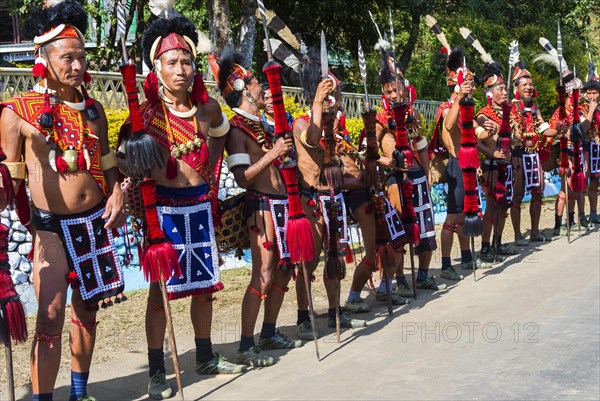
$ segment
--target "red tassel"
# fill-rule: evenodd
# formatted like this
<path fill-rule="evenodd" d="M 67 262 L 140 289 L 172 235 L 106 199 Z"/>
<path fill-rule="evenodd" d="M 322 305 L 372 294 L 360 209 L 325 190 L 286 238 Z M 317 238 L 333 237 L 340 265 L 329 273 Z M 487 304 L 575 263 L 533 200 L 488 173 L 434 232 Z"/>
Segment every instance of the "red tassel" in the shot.
<path fill-rule="evenodd" d="M 154 282 L 160 279 L 160 272 L 165 280 L 171 277 L 171 269 L 174 276 L 178 277 L 182 275 L 181 269 L 178 262 L 178 256 L 177 252 L 166 238 L 160 224 L 157 210 L 156 209 L 156 194 L 155 190 L 156 182 L 154 179 L 144 179 L 140 184 L 145 210 L 147 231 L 146 235 L 149 243 L 144 252 L 142 265 L 146 279 Z"/>
<path fill-rule="evenodd" d="M 67 280 L 68 284 L 72 286 L 73 288 L 77 288 L 79 284 L 79 280 L 76 272 L 72 271 L 70 271 L 67 276 Z"/>
<path fill-rule="evenodd" d="M 36 62 L 33 67 L 32 70 L 32 75 L 35 77 L 40 77 L 44 79 L 47 78 L 47 69 L 46 65 L 40 62 Z"/>
<path fill-rule="evenodd" d="M 123 83 L 127 95 L 130 112 L 131 128 L 131 132 L 136 133 L 145 129 L 141 114 L 137 90 L 136 75 L 136 65 L 129 63 L 121 66 L 120 68 L 123 79 Z M 155 95 L 158 96 L 158 90 Z"/>
<path fill-rule="evenodd" d="M 571 187 L 574 192 L 583 192 L 585 191 L 586 181 L 585 175 L 583 171 L 579 170 L 575 170 L 572 176 L 571 177 Z"/>
<path fill-rule="evenodd" d="M 307 204 L 312 207 L 316 206 L 316 202 L 315 200 L 311 198 L 311 199 L 308 200 Z"/>
<path fill-rule="evenodd" d="M 475 169 L 479 168 L 480 164 L 479 155 L 476 147 L 470 146 L 461 146 L 458 153 L 459 165 L 461 169 L 472 168 L 470 169 Z"/>
<path fill-rule="evenodd" d="M 349 244 L 347 242 L 345 252 L 346 252 L 345 257 L 345 261 L 347 264 L 352 263 L 354 263 L 354 259 L 352 251 Z"/>
<path fill-rule="evenodd" d="M 25 342 L 27 339 L 27 322 L 23 306 L 20 300 L 14 299 L 5 304 L 4 309 L 8 323 L 8 328 L 11 339 L 18 343 Z"/>
<path fill-rule="evenodd" d="M 169 179 L 174 179 L 176 178 L 178 174 L 177 163 L 175 158 L 171 155 L 168 160 L 167 162 L 166 169 L 166 178 Z"/>
<path fill-rule="evenodd" d="M 57 169 L 60 173 L 64 173 L 67 172 L 68 168 L 68 164 L 67 163 L 62 156 L 58 156 L 56 159 L 56 165 Z"/>
<path fill-rule="evenodd" d="M 273 245 L 274 244 L 270 241 L 264 241 L 266 242 L 262 242 L 264 243 L 262 244 L 265 249 L 268 250 L 272 249 Z"/>
<path fill-rule="evenodd" d="M 290 257 L 293 263 L 298 263 L 302 261 L 310 261 L 314 259 L 314 246 L 312 229 L 308 220 L 305 216 L 301 218 L 291 218 L 288 220 L 287 235 L 287 240 L 288 250 L 290 253 Z"/>
<path fill-rule="evenodd" d="M 195 75 L 194 79 L 191 96 L 194 104 L 204 104 L 208 103 L 209 97 L 205 84 L 203 80 L 202 74 L 199 70 Z"/>
<path fill-rule="evenodd" d="M 85 71 L 83 76 L 83 80 L 84 84 L 88 84 L 92 81 L 92 77 L 89 73 L 88 71 Z"/>
<path fill-rule="evenodd" d="M 87 170 L 87 165 L 83 152 L 79 152 L 78 154 L 77 161 L 78 168 L 83 171 Z"/>
<path fill-rule="evenodd" d="M 144 93 L 148 101 L 154 103 L 160 100 L 158 89 L 158 80 L 156 76 L 152 70 L 146 77 L 144 83 Z"/>
<path fill-rule="evenodd" d="M 155 282 L 161 279 L 168 280 L 171 276 L 178 277 L 183 276 L 178 261 L 179 255 L 170 242 L 163 242 L 149 245 L 146 248 L 143 255 L 143 262 L 142 267 L 144 272 L 144 276 L 147 281 Z"/>
<path fill-rule="evenodd" d="M 281 74 L 282 66 L 278 63 L 274 61 L 268 61 L 263 68 L 263 72 L 266 74 L 270 89 L 273 103 L 275 130 L 274 134 L 279 135 L 292 130 L 288 122 L 283 101 L 283 96 L 281 86 Z"/>

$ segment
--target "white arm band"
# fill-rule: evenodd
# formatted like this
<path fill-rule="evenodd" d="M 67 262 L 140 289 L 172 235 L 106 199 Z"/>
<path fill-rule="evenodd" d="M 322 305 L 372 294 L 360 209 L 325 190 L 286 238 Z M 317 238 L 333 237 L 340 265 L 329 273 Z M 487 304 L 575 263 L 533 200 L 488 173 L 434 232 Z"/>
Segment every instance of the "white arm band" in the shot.
<path fill-rule="evenodd" d="M 426 148 L 427 146 L 427 140 L 423 137 L 421 137 L 421 140 L 416 143 L 415 146 L 416 150 L 419 151 L 420 151 Z"/>
<path fill-rule="evenodd" d="M 227 117 L 223 111 L 222 114 L 223 122 L 217 127 L 210 127 L 209 129 L 208 136 L 215 138 L 217 138 L 221 137 L 225 135 L 229 132 L 230 126 L 229 121 Z"/>
<path fill-rule="evenodd" d="M 236 153 L 238 154 L 233 154 L 228 156 L 226 161 L 228 169 L 231 170 L 236 167 L 241 166 L 250 166 L 251 162 L 250 155 L 246 153 Z"/>
<path fill-rule="evenodd" d="M 538 129 L 538 133 L 541 134 L 550 128 L 550 127 L 549 123 L 545 122 L 539 126 Z"/>

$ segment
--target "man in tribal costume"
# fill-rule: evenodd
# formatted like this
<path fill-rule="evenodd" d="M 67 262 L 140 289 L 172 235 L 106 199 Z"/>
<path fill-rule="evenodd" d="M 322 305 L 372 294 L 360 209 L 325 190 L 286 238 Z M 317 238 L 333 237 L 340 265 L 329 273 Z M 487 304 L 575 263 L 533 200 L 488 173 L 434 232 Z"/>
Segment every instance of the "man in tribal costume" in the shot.
<path fill-rule="evenodd" d="M 54 387 L 60 365 L 62 338 L 68 285 L 72 286 L 70 343 L 71 355 L 71 393 L 68 400 L 92 400 L 86 389 L 96 336 L 98 302 L 104 307 L 121 301 L 124 287 L 122 267 L 114 247 L 113 230 L 123 225 L 125 220 L 123 197 L 120 187 L 114 154 L 109 147 L 106 116 L 101 105 L 87 95 L 82 84 L 92 79 L 87 72 L 84 34 L 87 28 L 87 15 L 76 1 L 67 1 L 33 12 L 23 29 L 23 33 L 34 38 L 35 60 L 34 75 L 44 78 L 31 91 L 0 104 L 0 135 L 7 158 L 5 162 L 11 174 L 17 193 L 18 214 L 23 224 L 32 230 L 34 246 L 33 259 L 33 283 L 39 307 L 31 356 L 32 392 L 33 400 L 52 400 Z M 31 217 L 24 185 L 26 173 L 34 210 Z"/>
<path fill-rule="evenodd" d="M 382 63 L 379 79 L 383 93 L 383 109 L 378 113 L 376 129 L 378 142 L 385 158 L 393 159 L 393 153 L 396 148 L 396 124 L 392 112 L 391 105 L 398 102 L 409 100 L 406 123 L 409 142 L 414 158 L 414 164 L 408 168 L 408 179 L 413 183 L 413 203 L 419 227 L 419 244 L 414 248 L 419 261 L 416 283 L 418 289 L 438 290 L 445 287 L 436 282 L 435 277 L 428 275 L 433 251 L 437 248 L 434 221 L 433 206 L 431 201 L 429 175 L 430 161 L 427 149 L 427 140 L 420 135 L 421 126 L 420 114 L 413 109 L 412 103 L 408 97 L 411 92 L 407 91 L 403 74 L 397 66 L 389 67 L 393 62 L 389 58 Z M 389 176 L 387 183 L 387 188 L 391 203 L 397 211 L 401 210 L 400 188 L 401 174 L 395 173 Z M 400 263 L 396 273 L 397 279 L 397 293 L 405 297 L 413 296 L 403 272 L 403 263 Z M 451 268 L 442 271 L 442 277 L 451 280 L 461 280 L 460 276 Z"/>
<path fill-rule="evenodd" d="M 515 245 L 520 246 L 527 245 L 529 241 L 535 242 L 541 242 L 549 240 L 540 232 L 539 225 L 541 215 L 542 199 L 545 184 L 542 168 L 543 161 L 548 157 L 548 146 L 553 140 L 544 135 L 554 133 L 543 119 L 539 109 L 533 101 L 537 95 L 531 74 L 524 67 L 523 62 L 518 63 L 512 78 L 515 96 L 511 115 L 513 131 L 513 141 L 512 158 L 514 185 L 512 207 L 510 214 L 515 235 Z M 529 209 L 531 220 L 531 231 L 529 240 L 525 239 L 521 231 L 521 202 L 526 193 L 532 194 Z"/>
<path fill-rule="evenodd" d="M 481 131 L 477 138 L 485 147 L 484 153 L 486 157 L 481 165 L 484 176 L 484 190 L 486 198 L 486 208 L 483 218 L 481 259 L 488 262 L 499 261 L 498 255 L 516 255 L 517 251 L 501 244 L 501 238 L 505 223 L 508 209 L 511 205 L 513 193 L 513 184 L 511 158 L 511 137 L 509 131 L 506 138 L 500 138 L 500 130 L 502 123 L 504 107 L 508 116 L 512 107 L 507 101 L 506 85 L 499 66 L 495 64 L 486 64 L 482 81 L 488 104 L 477 112 L 476 122 L 481 126 L 487 128 L 486 132 Z M 489 242 L 493 231 L 495 236 L 492 243 Z"/>
<path fill-rule="evenodd" d="M 557 140 L 565 133 L 568 139 L 567 143 L 569 160 L 569 169 L 574 173 L 576 168 L 580 170 L 584 170 L 584 150 L 582 145 L 580 149 L 580 153 L 577 157 L 574 145 L 571 141 L 571 131 L 574 121 L 574 109 L 576 105 L 572 102 L 573 95 L 575 91 L 580 91 L 582 84 L 580 80 L 574 76 L 574 73 L 565 69 L 562 73 L 565 95 L 565 108 L 566 118 L 562 120 L 560 108 L 556 109 L 549 121 L 550 129 L 557 132 Z M 585 216 L 584 205 L 585 201 L 583 188 L 573 188 L 573 180 L 574 174 L 571 173 L 567 180 L 561 180 L 561 190 L 557 197 L 555 205 L 555 223 L 553 235 L 557 236 L 566 233 L 566 227 L 562 223 L 562 216 L 564 211 L 566 199 L 565 191 L 569 191 L 568 215 L 570 228 L 575 229 L 588 226 L 588 222 Z M 579 108 L 579 116 L 581 123 L 581 130 L 585 136 L 589 131 L 592 124 L 594 110 L 589 109 L 587 111 L 583 108 Z M 577 203 L 579 214 L 579 219 L 575 221 L 575 203 Z M 579 166 L 575 167 L 576 157 L 580 160 Z"/>
<path fill-rule="evenodd" d="M 588 80 L 581 90 L 584 94 L 582 109 L 586 115 L 586 119 L 590 120 L 590 129 L 588 130 L 584 144 L 585 160 L 587 168 L 586 172 L 589 179 L 588 196 L 590 207 L 590 216 L 589 221 L 593 224 L 600 224 L 600 217 L 597 212 L 598 198 L 598 191 L 600 176 L 600 109 L 598 108 L 600 92 L 600 83 L 595 73 L 595 68 L 593 68 L 591 73 L 588 74 Z"/>
<path fill-rule="evenodd" d="M 147 101 L 140 106 L 145 130 L 160 147 L 161 159 L 165 161 L 164 166 L 152 169 L 149 175 L 152 180 L 144 180 L 142 190 L 154 192 L 161 229 L 177 251 L 182 274 L 169 277 L 166 284 L 169 300 L 191 297 L 190 316 L 194 331 L 196 350 L 196 373 L 201 374 L 229 374 L 242 372 L 246 366 L 229 363 L 223 356 L 213 353 L 210 340 L 214 294 L 223 288 L 218 265 L 218 256 L 213 223 L 212 202 L 218 189 L 215 183 L 219 182 L 212 174 L 223 148 L 229 124 L 217 101 L 209 97 L 196 64 L 197 33 L 194 24 L 183 16 L 171 19 L 159 18 L 146 28 L 142 40 L 144 61 L 151 71 L 146 80 L 145 89 Z M 166 319 L 164 306 L 158 282 L 151 282 L 146 311 L 146 330 L 150 381 L 147 394 L 155 400 L 171 397 L 171 389 L 166 380 L 163 345 L 165 337 Z M 136 135 L 127 124 L 122 131 L 122 142 L 129 140 Z M 120 150 L 127 148 L 121 143 Z"/>
<path fill-rule="evenodd" d="M 451 275 L 457 274 L 452 266 L 451 257 L 452 246 L 454 234 L 458 235 L 461 255 L 461 268 L 471 270 L 473 257 L 469 245 L 468 237 L 464 235 L 462 229 L 464 201 L 464 189 L 463 176 L 457 158 L 461 145 L 460 111 L 459 102 L 464 96 L 472 96 L 475 89 L 473 72 L 463 67 L 464 49 L 457 47 L 450 53 L 447 63 L 447 83 L 450 94 L 450 100 L 441 104 L 436 114 L 436 125 L 429 147 L 430 154 L 434 154 L 438 157 L 448 157 L 448 162 L 445 171 L 448 188 L 447 201 L 447 216 L 442 228 L 441 236 L 442 272 L 449 270 Z M 492 266 L 478 258 L 476 262 L 478 268 L 488 268 Z M 458 85 L 458 76 L 461 68 L 465 78 L 462 84 Z M 485 127 L 480 127 L 474 122 L 477 134 L 481 134 L 485 131 Z"/>
<path fill-rule="evenodd" d="M 317 63 L 313 62 L 314 58 L 305 57 L 302 75 L 305 99 L 312 107 L 307 115 L 297 118 L 293 125 L 294 142 L 298 160 L 299 182 L 302 204 L 313 231 L 315 259 L 306 263 L 306 269 L 311 278 L 319 263 L 319 256 L 323 250 L 327 258 L 336 258 L 337 266 L 345 271 L 343 256 L 350 251 L 348 247 L 348 226 L 347 211 L 342 191 L 342 182 L 338 182 L 330 187 L 325 177 L 324 168 L 337 169 L 338 178 L 342 178 L 341 159 L 328 160 L 337 164 L 325 166 L 326 152 L 337 152 L 336 142 L 340 139 L 335 137 L 334 127 L 340 122 L 334 120 L 341 104 L 340 82 L 331 73 L 328 78 L 320 80 Z M 304 340 L 314 339 L 308 309 L 309 304 L 304 279 L 299 277 L 296 281 L 296 290 L 298 302 L 298 337 Z M 336 327 L 336 313 L 340 300 L 340 278 L 338 274 L 333 274 L 329 278 L 326 268 L 323 276 L 328 300 L 328 327 Z M 349 328 L 364 327 L 366 324 L 364 320 L 353 319 L 347 312 L 340 313 L 340 326 Z M 324 138 L 325 124 L 329 124 L 329 133 L 334 139 L 334 143 Z M 330 241 L 332 235 L 337 237 L 337 241 Z M 331 201 L 332 191 L 334 196 L 334 206 Z M 303 275 L 305 271 L 299 270 L 298 275 Z M 336 207 L 335 217 L 331 207 Z M 330 230 L 337 230 L 336 234 Z"/>
<path fill-rule="evenodd" d="M 282 156 L 293 148 L 292 139 L 281 137 L 275 141 L 267 123 L 261 123 L 260 111 L 265 107 L 264 92 L 255 76 L 241 65 L 244 57 L 240 54 L 227 52 L 219 59 L 217 76 L 221 94 L 235 114 L 230 120 L 231 128 L 226 144 L 228 169 L 233 172 L 237 184 L 246 190 L 244 205 L 244 217 L 248 226 L 252 255 L 252 276 L 242 302 L 242 332 L 236 362 L 250 366 L 271 366 L 275 359 L 264 354 L 261 350 L 295 348 L 301 346 L 301 341 L 290 340 L 276 330 L 276 321 L 294 268 L 287 248 L 286 231 L 288 212 L 288 201 L 285 183 L 279 171 Z M 265 299 L 263 323 L 258 346 L 254 343 L 254 330 L 261 304 Z"/>

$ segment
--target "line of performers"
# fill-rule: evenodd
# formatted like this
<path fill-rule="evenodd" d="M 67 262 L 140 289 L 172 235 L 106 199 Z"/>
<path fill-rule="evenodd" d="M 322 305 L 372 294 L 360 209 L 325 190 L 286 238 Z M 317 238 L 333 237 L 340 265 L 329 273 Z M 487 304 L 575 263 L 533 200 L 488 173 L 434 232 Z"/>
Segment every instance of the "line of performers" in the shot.
<path fill-rule="evenodd" d="M 243 372 L 249 366 L 268 367 L 276 361 L 265 350 L 295 348 L 314 338 L 307 287 L 313 281 L 321 254 L 325 258 L 324 282 L 328 298 L 328 325 L 357 328 L 367 324 L 351 314 L 370 310 L 361 293 L 375 271 L 381 270 L 383 279 L 373 291 L 377 301 L 403 306 L 414 293 L 404 275 L 405 248 L 418 256 L 415 288 L 434 291 L 444 287 L 429 272 L 433 252 L 437 247 L 431 193 L 431 156 L 445 159 L 445 179 L 448 184 L 447 217 L 441 234 L 442 278 L 457 281 L 464 277 L 451 265 L 452 237 L 459 236 L 462 268 L 487 268 L 515 250 L 500 242 L 507 211 L 510 207 L 516 245 L 546 240 L 539 228 L 544 181 L 541 166 L 550 156 L 552 138 L 559 138 L 577 124 L 585 138 L 567 144 L 559 166 L 571 171 L 569 200 L 580 202 L 580 224 L 585 225 L 581 172 L 588 170 L 591 220 L 598 224 L 597 205 L 599 146 L 598 80 L 591 80 L 582 88 L 572 73 L 564 72 L 561 89 L 564 104 L 546 124 L 536 106 L 532 75 L 520 64 L 512 77 L 516 95 L 512 104 L 507 101 L 507 85 L 497 65 L 489 65 L 481 78 L 490 103 L 476 114 L 462 101 L 473 96 L 475 76 L 466 67 L 459 48 L 449 53 L 447 83 L 451 98 L 438 109 L 436 129 L 430 144 L 421 134 L 420 114 L 411 106 L 416 97 L 388 52 L 390 46 L 380 42 L 383 109 L 377 113 L 371 109 L 364 112 L 365 132 L 359 144 L 352 144 L 345 128 L 340 81 L 331 73 L 322 78 L 320 60 L 307 50 L 301 71 L 309 111 L 295 120 L 282 114 L 281 86 L 270 78 L 270 86 L 261 86 L 255 75 L 242 66 L 243 55 L 228 51 L 210 59 L 221 95 L 236 114 L 229 121 L 217 101 L 209 96 L 195 63 L 198 38 L 196 28 L 186 17 L 159 18 L 146 28 L 142 40 L 144 62 L 151 71 L 144 85 L 146 101 L 138 105 L 133 63 L 122 68 L 131 114 L 121 130 L 117 155 L 108 147 L 107 120 L 101 105 L 83 89 L 88 77 L 84 44 L 87 16 L 75 0 L 69 0 L 40 10 L 26 24 L 25 31 L 34 38 L 36 59 L 33 74 L 41 78 L 33 90 L 0 104 L 0 133 L 2 141 L 2 208 L 14 202 L 21 220 L 34 236 L 33 279 L 39 306 L 31 357 L 33 400 L 51 400 L 60 363 L 67 288 L 72 286 L 70 341 L 72 360 L 70 400 L 94 400 L 86 391 L 96 334 L 98 308 L 125 301 L 123 267 L 115 253 L 114 230 L 125 225 L 125 197 L 130 214 L 140 218 L 143 237 L 141 258 L 150 286 L 146 311 L 150 398 L 165 399 L 173 394 L 166 377 L 163 347 L 167 322 L 160 282 L 165 282 L 169 300 L 191 297 L 190 316 L 195 334 L 197 374 L 227 374 Z M 234 363 L 213 351 L 210 339 L 214 294 L 222 288 L 214 226 L 218 222 L 217 203 L 218 179 L 224 149 L 228 168 L 245 192 L 243 216 L 252 254 L 252 274 L 242 302 L 241 337 Z M 472 211 L 475 188 L 464 180 L 460 156 L 469 147 L 484 155 L 482 192 L 486 197 L 481 254 L 476 261 L 463 230 L 464 211 Z M 26 330 L 8 267 L 6 229 L 0 243 L 0 329 L 2 342 L 25 341 Z M 291 277 L 296 277 L 298 339 L 290 339 L 275 329 L 278 317 Z M 351 258 L 349 220 L 354 219 L 362 233 L 364 253 L 357 261 L 344 308 L 340 311 L 340 281 Z M 520 208 L 524 193 L 531 193 L 531 236 L 525 240 L 520 229 Z M 261 305 L 265 308 L 258 344 L 253 335 Z M 560 229 L 565 196 L 561 193 L 557 202 L 557 233 Z M 465 141 L 465 131 L 473 130 L 476 141 Z M 122 190 L 119 170 L 130 178 Z M 289 236 L 306 249 L 291 249 Z M 584 91 L 587 101 L 579 107 L 579 92 Z"/>

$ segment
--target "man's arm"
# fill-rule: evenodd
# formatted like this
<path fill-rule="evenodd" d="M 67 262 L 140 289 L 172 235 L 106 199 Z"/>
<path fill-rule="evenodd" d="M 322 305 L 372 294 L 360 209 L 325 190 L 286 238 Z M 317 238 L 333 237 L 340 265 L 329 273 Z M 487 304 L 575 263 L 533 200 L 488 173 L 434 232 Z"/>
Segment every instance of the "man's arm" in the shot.
<path fill-rule="evenodd" d="M 21 155 L 24 139 L 22 131 L 26 126 L 25 121 L 19 117 L 16 113 L 6 107 L 0 106 L 0 134 L 1 146 L 6 156 L 5 163 L 21 163 Z M 16 168 L 18 165 L 14 164 L 15 168 L 8 168 L 11 173 L 13 188 L 18 188 L 24 178 L 17 178 L 16 169 L 25 173 L 25 167 L 23 163 L 22 168 Z M 3 210 L 7 205 L 7 200 L 4 195 L 0 201 L 0 210 Z M 33 127 L 27 127 L 33 131 Z M 0 186 L 2 186 L 2 180 L 0 180 Z"/>
<path fill-rule="evenodd" d="M 274 161 L 282 155 L 290 150 L 292 146 L 292 137 L 280 138 L 274 143 L 272 148 L 253 164 L 251 161 L 246 144 L 247 135 L 238 128 L 231 128 L 227 139 L 226 148 L 229 155 L 227 163 L 229 168 L 233 173 L 237 184 L 242 188 L 246 189 L 252 185 L 260 174 L 266 169 L 270 167 Z"/>
<path fill-rule="evenodd" d="M 209 152 L 209 161 L 211 169 L 214 172 L 217 167 L 217 163 L 220 156 L 222 156 L 226 141 L 227 135 L 230 129 L 229 122 L 228 120 L 222 111 L 218 102 L 214 98 L 209 98 L 209 102 L 207 103 L 206 108 L 210 124 L 207 141 Z"/>
<path fill-rule="evenodd" d="M 109 192 L 105 210 L 102 219 L 108 219 L 105 225 L 105 229 L 120 228 L 125 222 L 125 218 L 124 197 L 121 189 L 119 172 L 116 165 L 111 162 L 109 165 L 103 165 L 102 167 L 107 186 Z M 99 139 L 101 150 L 101 155 L 105 160 L 109 160 L 111 152 L 114 156 L 114 150 L 110 148 L 108 140 L 108 126 L 105 113 L 101 104 L 96 101 L 95 105 L 100 115 L 99 119 L 94 122 L 98 127 L 96 134 Z"/>
<path fill-rule="evenodd" d="M 331 79 L 324 79 L 319 84 L 317 88 L 311 110 L 311 121 L 307 130 L 305 142 L 310 148 L 319 145 L 322 135 L 322 122 L 323 104 L 328 95 L 333 88 L 333 83 Z"/>

